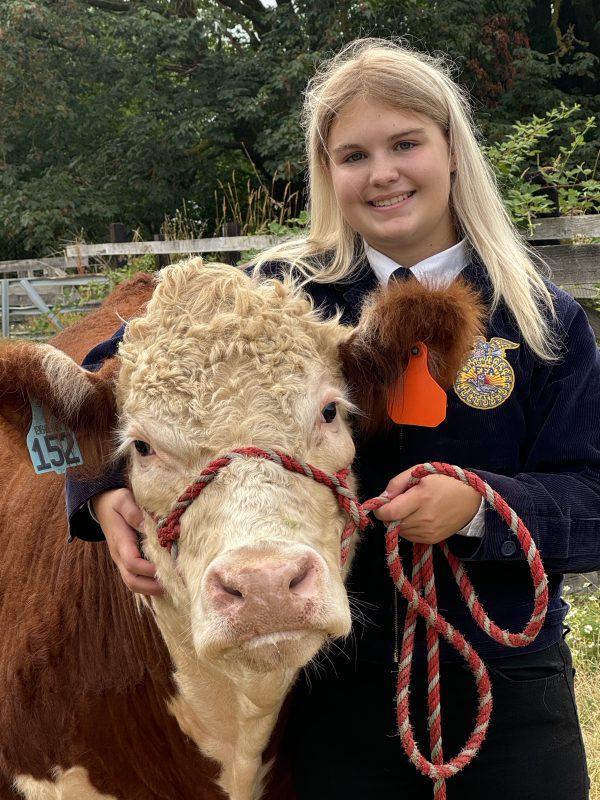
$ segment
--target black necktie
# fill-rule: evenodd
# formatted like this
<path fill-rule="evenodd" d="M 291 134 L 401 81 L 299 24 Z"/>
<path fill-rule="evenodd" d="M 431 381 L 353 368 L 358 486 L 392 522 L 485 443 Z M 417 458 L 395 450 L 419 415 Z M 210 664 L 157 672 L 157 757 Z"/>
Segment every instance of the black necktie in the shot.
<path fill-rule="evenodd" d="M 393 281 L 403 282 L 408 280 L 413 277 L 411 269 L 403 267 L 398 267 L 390 276 L 388 282 L 389 284 Z"/>

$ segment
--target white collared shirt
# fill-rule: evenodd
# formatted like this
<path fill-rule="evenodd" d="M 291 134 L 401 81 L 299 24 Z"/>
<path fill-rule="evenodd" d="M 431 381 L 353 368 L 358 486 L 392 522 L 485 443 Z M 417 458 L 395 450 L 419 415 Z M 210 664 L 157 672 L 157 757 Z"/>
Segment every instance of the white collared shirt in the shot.
<path fill-rule="evenodd" d="M 446 286 L 450 285 L 469 261 L 466 239 L 463 239 L 448 249 L 431 256 L 415 264 L 411 269 L 412 274 L 419 282 L 434 286 Z M 387 285 L 391 274 L 401 265 L 364 242 L 364 248 L 367 259 L 373 271 L 377 277 L 381 285 Z"/>
<path fill-rule="evenodd" d="M 442 287 L 449 286 L 461 272 L 468 262 L 468 248 L 464 239 L 451 247 L 439 253 L 433 255 L 415 264 L 411 269 L 412 274 L 420 283 L 425 283 L 429 286 Z M 365 253 L 368 261 L 379 282 L 383 287 L 387 284 L 392 273 L 401 265 L 364 242 Z M 485 501 L 482 499 L 479 509 L 471 522 L 456 533 L 460 535 L 477 538 L 482 538 L 484 533 L 485 519 Z"/>

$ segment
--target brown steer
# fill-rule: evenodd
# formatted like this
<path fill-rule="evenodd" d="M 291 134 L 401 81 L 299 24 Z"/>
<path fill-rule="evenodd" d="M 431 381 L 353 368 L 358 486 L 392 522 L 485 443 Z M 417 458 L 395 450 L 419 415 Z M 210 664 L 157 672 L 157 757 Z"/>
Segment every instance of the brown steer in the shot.
<path fill-rule="evenodd" d="M 396 384 L 415 341 L 427 341 L 438 380 L 447 387 L 478 330 L 480 311 L 470 290 L 457 284 L 444 292 L 424 289 L 416 281 L 375 296 L 355 330 L 320 318 L 301 291 L 276 281 L 259 282 L 234 268 L 192 260 L 163 270 L 144 314 L 130 322 L 118 356 L 94 374 L 51 345 L 0 343 L 0 545 L 0 797 L 33 800 L 163 800 L 290 798 L 289 791 L 268 775 L 270 759 L 264 755 L 285 697 L 301 668 L 332 638 L 349 634 L 350 614 L 340 557 L 340 537 L 347 519 L 329 489 L 264 459 L 237 459 L 223 470 L 182 515 L 179 546 L 170 553 L 159 544 L 155 520 L 168 514 L 178 496 L 213 458 L 239 447 L 276 448 L 332 474 L 350 465 L 355 455 L 349 420 L 356 406 L 369 409 L 355 424 L 371 428 L 384 420 L 386 391 Z M 67 543 L 62 477 L 52 473 L 35 476 L 25 442 L 31 419 L 28 394 L 77 435 L 89 471 L 97 468 L 115 443 L 128 464 L 129 481 L 137 501 L 146 513 L 143 546 L 166 590 L 164 597 L 137 602 L 122 584 L 103 544 Z M 147 280 L 132 284 L 140 293 L 130 302 L 126 287 L 105 308 L 54 342 L 77 359 L 118 324 L 117 313 L 129 318 L 153 291 Z"/>

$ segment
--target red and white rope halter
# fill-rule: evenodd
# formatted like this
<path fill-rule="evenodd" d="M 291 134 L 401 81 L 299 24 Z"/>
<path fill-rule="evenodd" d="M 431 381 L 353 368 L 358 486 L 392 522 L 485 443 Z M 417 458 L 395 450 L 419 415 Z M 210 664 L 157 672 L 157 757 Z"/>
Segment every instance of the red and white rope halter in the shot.
<path fill-rule="evenodd" d="M 397 683 L 397 722 L 403 749 L 416 768 L 434 781 L 434 800 L 446 800 L 445 781 L 471 762 L 479 750 L 488 730 L 492 706 L 491 684 L 485 664 L 464 637 L 438 612 L 433 567 L 433 546 L 414 544 L 411 580 L 405 574 L 398 550 L 399 521 L 387 526 L 386 545 L 388 567 L 395 586 L 408 603 L 403 634 Z M 547 609 L 548 595 L 547 580 L 540 557 L 530 534 L 520 518 L 488 484 L 476 475 L 451 465 L 440 463 L 427 463 L 413 469 L 412 484 L 431 474 L 442 474 L 466 483 L 482 495 L 504 520 L 518 539 L 528 562 L 534 585 L 534 607 L 530 620 L 521 632 L 515 633 L 502 629 L 488 617 L 479 600 L 462 564 L 450 551 L 445 541 L 438 545 L 445 555 L 463 597 L 474 620 L 493 640 L 510 647 L 525 646 L 533 642 L 543 625 Z M 341 564 L 347 560 L 351 538 L 357 530 L 364 530 L 370 521 L 366 514 L 388 502 L 388 498 L 376 497 L 361 504 L 348 486 L 349 467 L 332 475 L 279 451 L 250 447 L 236 449 L 212 461 L 178 499 L 169 514 L 157 522 L 159 543 L 171 552 L 179 537 L 181 516 L 193 501 L 224 467 L 239 458 L 257 458 L 269 460 L 289 470 L 313 479 L 331 490 L 348 517 L 341 539 Z M 440 634 L 464 657 L 474 675 L 478 696 L 478 709 L 474 728 L 468 740 L 458 755 L 444 763 L 442 746 L 439 668 L 439 638 Z M 422 616 L 426 624 L 429 718 L 431 762 L 424 757 L 416 744 L 410 719 L 409 694 L 417 616 Z"/>

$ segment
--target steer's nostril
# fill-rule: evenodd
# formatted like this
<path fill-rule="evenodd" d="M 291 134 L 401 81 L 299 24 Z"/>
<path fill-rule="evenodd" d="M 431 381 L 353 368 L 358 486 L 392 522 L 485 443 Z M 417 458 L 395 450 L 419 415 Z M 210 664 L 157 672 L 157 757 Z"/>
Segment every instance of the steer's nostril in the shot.
<path fill-rule="evenodd" d="M 223 590 L 228 594 L 234 597 L 237 597 L 243 599 L 244 596 L 241 591 L 238 590 L 232 587 L 224 585 L 222 585 Z"/>
<path fill-rule="evenodd" d="M 291 595 L 298 597 L 308 598 L 314 596 L 318 589 L 318 572 L 312 563 L 308 563 L 288 584 L 288 589 Z"/>
<path fill-rule="evenodd" d="M 294 578 L 289 584 L 289 590 L 293 589 L 301 583 L 306 579 L 308 572 L 308 568 L 301 574 Z"/>

